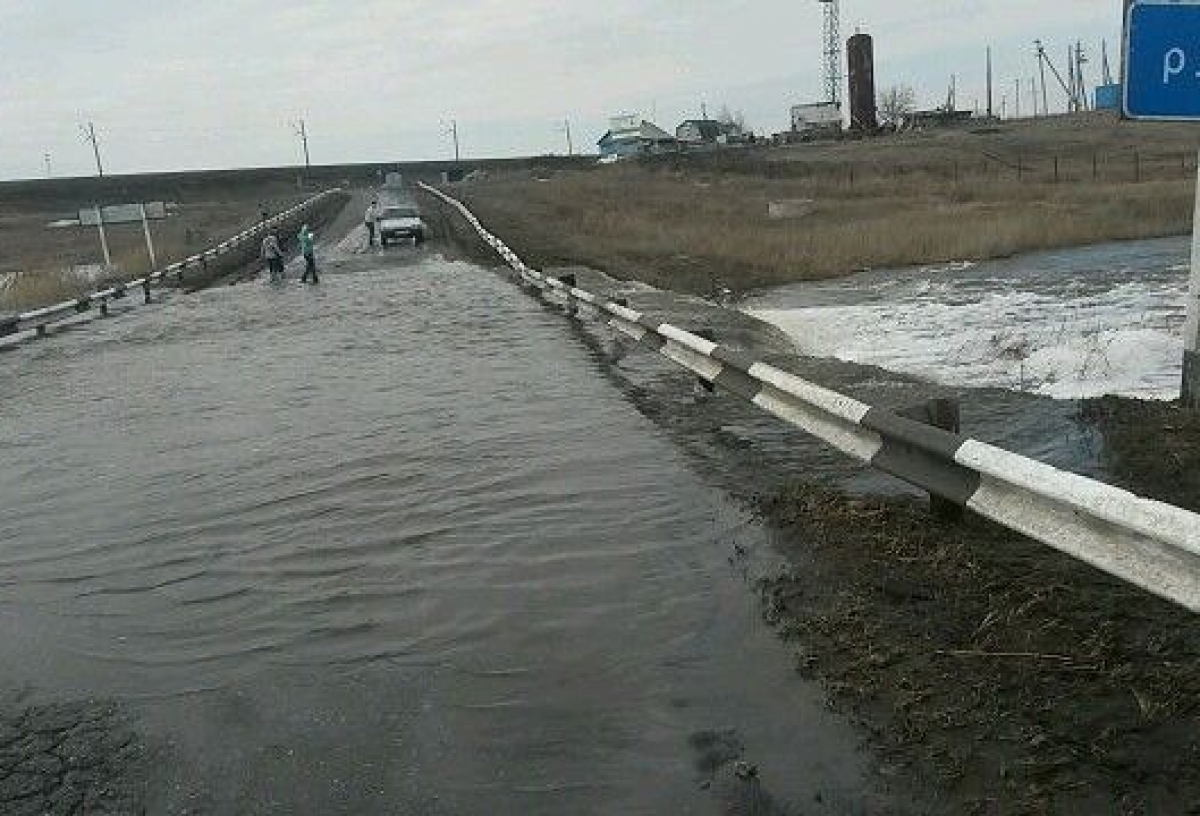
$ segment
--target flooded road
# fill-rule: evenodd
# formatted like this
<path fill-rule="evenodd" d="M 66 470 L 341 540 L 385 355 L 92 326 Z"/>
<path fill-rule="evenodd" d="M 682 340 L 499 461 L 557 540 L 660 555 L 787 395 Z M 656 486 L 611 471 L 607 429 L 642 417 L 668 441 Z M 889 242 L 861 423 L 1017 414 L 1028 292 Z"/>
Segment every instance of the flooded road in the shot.
<path fill-rule="evenodd" d="M 1181 375 L 1190 245 L 1187 238 L 1171 238 L 1062 250 L 976 264 L 965 263 L 903 270 L 881 270 L 832 281 L 793 285 L 763 293 L 745 304 L 748 312 L 787 331 L 803 354 L 877 366 L 950 386 L 1011 389 L 1062 399 L 1116 395 L 1157 399 L 1176 399 Z"/>
<path fill-rule="evenodd" d="M 759 623 L 758 602 L 742 574 L 743 561 L 769 551 L 764 533 L 603 375 L 606 364 L 566 321 L 490 271 L 404 249 L 384 254 L 333 253 L 319 287 L 242 285 L 182 297 L 0 353 L 0 505 L 0 688 L 27 688 L 38 701 L 110 698 L 131 714 L 156 759 L 150 813 L 204 814 L 879 813 L 855 732 L 829 714 L 821 693 L 797 681 L 787 649 Z M 735 810 L 745 791 L 711 773 L 737 758 L 757 767 L 760 811 Z"/>

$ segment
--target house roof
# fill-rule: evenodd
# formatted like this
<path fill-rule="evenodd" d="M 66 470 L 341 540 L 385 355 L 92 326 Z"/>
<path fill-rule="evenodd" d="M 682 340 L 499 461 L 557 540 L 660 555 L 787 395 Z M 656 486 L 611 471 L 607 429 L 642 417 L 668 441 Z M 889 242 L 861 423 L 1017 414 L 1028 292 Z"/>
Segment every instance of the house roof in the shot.
<path fill-rule="evenodd" d="M 643 120 L 638 128 L 618 131 L 609 131 L 599 140 L 600 144 L 617 141 L 637 141 L 666 142 L 675 141 L 675 137 L 648 121 Z"/>

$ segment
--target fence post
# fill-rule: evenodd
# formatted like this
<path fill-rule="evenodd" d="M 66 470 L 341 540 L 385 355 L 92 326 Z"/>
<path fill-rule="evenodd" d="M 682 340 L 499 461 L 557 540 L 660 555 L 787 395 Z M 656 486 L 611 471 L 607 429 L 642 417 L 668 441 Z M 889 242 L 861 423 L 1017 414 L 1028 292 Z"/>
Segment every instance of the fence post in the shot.
<path fill-rule="evenodd" d="M 1093 181 L 1098 181 L 1098 158 L 1096 153 L 1092 153 L 1092 169 Z"/>
<path fill-rule="evenodd" d="M 1023 162 L 1022 157 L 1018 154 L 1017 161 L 1017 175 L 1018 181 L 1022 181 L 1024 173 L 1023 170 Z"/>
<path fill-rule="evenodd" d="M 1059 157 L 1056 154 L 1054 157 L 1054 183 L 1059 184 L 1060 178 Z"/>
<path fill-rule="evenodd" d="M 1134 153 L 1134 179 L 1135 183 L 1140 183 L 1141 179 L 1140 152 L 1136 151 Z"/>

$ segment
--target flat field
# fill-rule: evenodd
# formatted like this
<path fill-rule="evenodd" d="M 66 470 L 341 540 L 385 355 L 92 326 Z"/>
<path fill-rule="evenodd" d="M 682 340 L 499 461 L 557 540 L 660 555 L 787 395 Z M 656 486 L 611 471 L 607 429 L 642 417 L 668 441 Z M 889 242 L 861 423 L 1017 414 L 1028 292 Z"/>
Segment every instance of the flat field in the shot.
<path fill-rule="evenodd" d="M 618 276 L 680 291 L 707 294 L 724 287 L 739 292 L 783 283 L 842 275 L 862 269 L 1001 257 L 1028 251 L 1185 233 L 1192 225 L 1198 132 L 1187 126 L 1120 122 L 1107 112 L 893 135 L 876 139 L 741 149 L 656 157 L 611 165 L 552 171 L 499 173 L 455 187 L 480 216 L 531 262 L 545 266 L 585 264 Z"/>

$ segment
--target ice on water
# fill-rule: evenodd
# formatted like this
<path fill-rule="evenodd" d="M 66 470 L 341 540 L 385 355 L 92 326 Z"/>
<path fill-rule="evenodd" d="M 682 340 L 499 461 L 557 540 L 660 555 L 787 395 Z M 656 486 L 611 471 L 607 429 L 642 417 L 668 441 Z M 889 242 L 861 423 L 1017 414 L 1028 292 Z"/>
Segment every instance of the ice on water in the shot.
<path fill-rule="evenodd" d="M 950 385 L 979 387 L 996 386 L 1066 399 L 1115 394 L 1145 398 L 1170 399 L 1178 395 L 1188 279 L 1187 246 L 1180 238 L 1072 250 L 978 264 L 960 263 L 909 270 L 868 273 L 837 281 L 791 287 L 753 300 L 747 310 L 787 331 L 804 353 L 875 365 Z"/>

